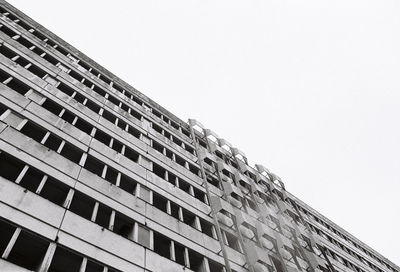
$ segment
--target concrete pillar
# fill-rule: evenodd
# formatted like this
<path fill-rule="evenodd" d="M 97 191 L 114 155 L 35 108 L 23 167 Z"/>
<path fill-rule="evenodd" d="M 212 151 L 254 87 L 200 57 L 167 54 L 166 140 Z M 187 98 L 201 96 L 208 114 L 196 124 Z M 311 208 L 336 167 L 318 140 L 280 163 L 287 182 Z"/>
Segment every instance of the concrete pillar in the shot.
<path fill-rule="evenodd" d="M 56 243 L 52 242 L 53 243 L 50 243 L 48 247 L 45 255 L 39 267 L 38 272 L 47 272 L 49 268 L 53 257 L 56 249 Z"/>
<path fill-rule="evenodd" d="M 79 272 L 85 272 L 87 264 L 87 259 L 85 256 L 82 260 L 81 266 L 80 267 Z"/>
<path fill-rule="evenodd" d="M 70 189 L 66 198 L 62 206 L 67 209 L 69 209 L 70 204 L 72 200 L 74 193 L 74 189 L 70 188 Z"/>
<path fill-rule="evenodd" d="M 7 259 L 20 234 L 21 230 L 21 228 L 17 227 L 13 234 L 13 235 L 10 240 L 8 244 L 1 257 L 1 258 L 6 259 Z"/>
<path fill-rule="evenodd" d="M 115 219 L 116 212 L 113 210 L 111 213 L 109 223 L 109 230 L 113 231 L 113 230 Z"/>
<path fill-rule="evenodd" d="M 171 240 L 170 245 L 170 254 L 171 260 L 176 261 L 175 250 L 174 243 L 175 242 Z"/>
<path fill-rule="evenodd" d="M 91 217 L 91 221 L 95 222 L 97 215 L 99 204 L 99 202 L 96 202 L 93 209 Z"/>
<path fill-rule="evenodd" d="M 28 171 L 29 167 L 28 165 L 25 165 L 21 172 L 19 174 L 15 181 L 15 183 L 19 184 L 26 173 Z"/>
<path fill-rule="evenodd" d="M 40 194 L 40 193 L 44 186 L 48 178 L 48 176 L 46 175 L 44 175 L 36 191 L 36 194 Z"/>

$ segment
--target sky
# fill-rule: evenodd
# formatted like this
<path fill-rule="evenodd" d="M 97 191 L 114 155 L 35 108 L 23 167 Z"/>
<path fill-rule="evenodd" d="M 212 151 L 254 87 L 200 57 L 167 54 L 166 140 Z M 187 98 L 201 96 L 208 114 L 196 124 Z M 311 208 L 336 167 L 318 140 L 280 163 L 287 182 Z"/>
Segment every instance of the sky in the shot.
<path fill-rule="evenodd" d="M 262 164 L 281 177 L 289 191 L 395 263 L 400 264 L 400 67 L 400 2 L 395 0 L 302 0 L 254 0 L 240 1 L 234 0 L 100 1 L 8 0 L 15 6 L 152 99 L 182 119 L 194 118 L 244 152 L 251 163 Z"/>

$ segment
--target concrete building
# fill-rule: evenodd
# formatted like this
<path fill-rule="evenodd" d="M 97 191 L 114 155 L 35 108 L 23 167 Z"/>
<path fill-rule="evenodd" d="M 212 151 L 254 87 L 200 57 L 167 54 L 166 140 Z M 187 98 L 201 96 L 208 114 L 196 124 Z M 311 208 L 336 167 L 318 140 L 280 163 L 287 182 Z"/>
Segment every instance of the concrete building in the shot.
<path fill-rule="evenodd" d="M 316 271 L 400 272 L 400 268 L 288 192 L 280 178 L 261 165 L 250 166 L 244 153 L 195 120 L 184 122 L 6 2 L 0 0 L 0 271 L 77 271 L 81 272 L 188 271 L 204 272 L 281 271 Z"/>

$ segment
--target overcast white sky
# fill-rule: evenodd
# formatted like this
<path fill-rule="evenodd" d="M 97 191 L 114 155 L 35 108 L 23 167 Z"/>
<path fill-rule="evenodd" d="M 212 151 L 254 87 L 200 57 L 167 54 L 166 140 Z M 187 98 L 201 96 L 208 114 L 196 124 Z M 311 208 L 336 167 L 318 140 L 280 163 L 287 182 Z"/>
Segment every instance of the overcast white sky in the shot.
<path fill-rule="evenodd" d="M 184 120 L 195 118 L 246 153 L 251 162 L 263 164 L 282 177 L 289 191 L 394 262 L 400 265 L 400 123 L 400 1 L 338 0 L 333 1 L 317 0 L 282 0 L 236 1 L 232 0 L 100 1 L 9 0 L 14 5 L 151 98 Z"/>

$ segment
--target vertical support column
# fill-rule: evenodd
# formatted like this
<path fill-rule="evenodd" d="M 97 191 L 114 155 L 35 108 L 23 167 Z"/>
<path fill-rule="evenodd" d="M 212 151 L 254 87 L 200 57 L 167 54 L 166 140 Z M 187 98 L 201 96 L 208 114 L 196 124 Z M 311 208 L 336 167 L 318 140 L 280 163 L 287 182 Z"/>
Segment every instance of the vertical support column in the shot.
<path fill-rule="evenodd" d="M 21 228 L 17 227 L 13 234 L 13 235 L 10 240 L 8 244 L 1 257 L 1 258 L 6 259 L 7 259 L 10 253 L 18 238 L 21 232 Z"/>
<path fill-rule="evenodd" d="M 211 213 L 214 223 L 215 230 L 217 235 L 216 235 L 219 241 L 227 272 L 232 272 L 227 254 L 224 243 L 223 243 L 221 231 L 216 212 L 215 211 L 212 206 L 210 206 L 211 210 Z M 211 194 L 208 185 L 205 172 L 203 165 L 202 159 L 198 156 L 200 148 L 198 142 L 196 141 L 196 137 L 192 125 L 189 125 L 190 129 L 190 131 L 194 144 L 196 151 L 197 156 L 202 178 L 205 185 L 205 187 L 208 198 L 210 198 Z M 185 255 L 185 261 L 186 259 L 186 253 Z"/>
<path fill-rule="evenodd" d="M 36 271 L 41 272 L 47 272 L 49 268 L 53 257 L 56 249 L 56 243 L 52 242 L 53 243 L 50 243 L 48 247 L 44 258 L 43 259 L 41 264 L 38 270 Z"/>

